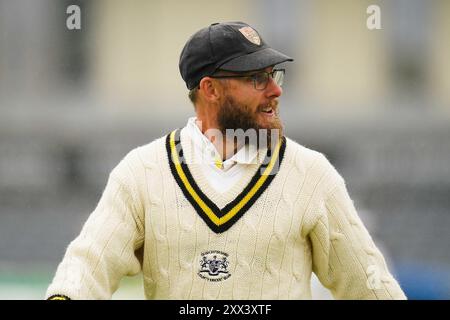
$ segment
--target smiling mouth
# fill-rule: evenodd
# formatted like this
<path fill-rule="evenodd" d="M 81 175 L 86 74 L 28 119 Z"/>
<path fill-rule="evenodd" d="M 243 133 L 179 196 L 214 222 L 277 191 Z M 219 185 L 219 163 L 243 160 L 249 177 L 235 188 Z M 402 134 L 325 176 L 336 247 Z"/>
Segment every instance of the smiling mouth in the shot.
<path fill-rule="evenodd" d="M 260 112 L 267 116 L 274 116 L 275 114 L 275 109 L 271 106 L 267 106 L 260 108 Z"/>

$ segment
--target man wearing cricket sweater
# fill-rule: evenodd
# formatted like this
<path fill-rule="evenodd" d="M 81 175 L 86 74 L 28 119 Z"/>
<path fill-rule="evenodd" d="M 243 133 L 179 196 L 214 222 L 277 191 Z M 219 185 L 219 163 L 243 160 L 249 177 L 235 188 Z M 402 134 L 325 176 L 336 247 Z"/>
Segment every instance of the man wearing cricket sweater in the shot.
<path fill-rule="evenodd" d="M 145 296 L 149 299 L 311 299 L 310 279 L 313 271 L 336 299 L 406 299 L 404 293 L 390 273 L 382 256 L 358 216 L 342 177 L 322 154 L 304 147 L 284 135 L 278 109 L 278 100 L 285 71 L 275 66 L 292 59 L 268 46 L 251 26 L 241 22 L 214 23 L 195 33 L 186 44 L 180 56 L 180 72 L 189 90 L 189 96 L 195 107 L 196 116 L 189 119 L 185 127 L 171 131 L 166 136 L 131 151 L 113 170 L 98 205 L 86 222 L 80 234 L 69 246 L 46 295 L 46 299 L 110 299 L 124 276 L 143 273 Z"/>

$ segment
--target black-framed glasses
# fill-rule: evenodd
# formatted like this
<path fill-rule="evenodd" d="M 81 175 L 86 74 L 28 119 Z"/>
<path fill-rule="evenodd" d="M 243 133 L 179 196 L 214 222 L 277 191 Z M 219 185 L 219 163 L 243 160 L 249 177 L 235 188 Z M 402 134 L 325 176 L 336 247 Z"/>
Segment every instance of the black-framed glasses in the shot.
<path fill-rule="evenodd" d="M 277 85 L 281 87 L 283 83 L 285 73 L 285 69 L 274 69 L 270 72 L 266 72 L 264 71 L 253 74 L 241 75 L 213 75 L 209 77 L 214 78 L 250 78 L 253 80 L 254 88 L 257 90 L 262 90 L 266 89 L 269 82 L 269 78 L 272 78 Z"/>

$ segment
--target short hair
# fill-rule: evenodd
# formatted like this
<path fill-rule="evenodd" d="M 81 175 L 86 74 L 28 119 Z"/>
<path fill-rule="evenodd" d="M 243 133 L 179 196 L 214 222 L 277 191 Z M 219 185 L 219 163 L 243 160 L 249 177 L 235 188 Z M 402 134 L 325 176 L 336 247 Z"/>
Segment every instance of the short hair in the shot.
<path fill-rule="evenodd" d="M 197 100 L 198 91 L 198 87 L 194 87 L 196 88 L 191 89 L 188 94 L 188 96 L 191 102 L 195 105 L 195 104 Z"/>
<path fill-rule="evenodd" d="M 189 91 L 188 96 L 190 100 L 194 105 L 195 107 L 195 104 L 197 101 L 199 85 L 198 86 L 190 90 Z M 212 74 L 214 75 L 226 75 L 233 74 L 228 71 L 227 71 L 219 69 Z M 227 82 L 226 79 L 220 79 L 226 86 Z"/>

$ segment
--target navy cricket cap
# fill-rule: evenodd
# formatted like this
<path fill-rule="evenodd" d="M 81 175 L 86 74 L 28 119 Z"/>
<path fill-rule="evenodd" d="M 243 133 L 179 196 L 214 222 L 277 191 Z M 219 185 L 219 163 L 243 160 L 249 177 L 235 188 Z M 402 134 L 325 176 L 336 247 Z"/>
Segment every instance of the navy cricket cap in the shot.
<path fill-rule="evenodd" d="M 292 58 L 277 51 L 268 46 L 260 36 L 256 30 L 247 24 L 242 22 L 227 22 L 223 23 L 214 23 L 207 27 L 200 30 L 190 37 L 183 49 L 180 56 L 179 65 L 180 72 L 183 79 L 186 83 L 188 89 L 196 88 L 203 77 L 213 75 L 218 69 L 236 72 L 242 72 L 258 70 L 288 61 L 293 61 Z"/>

